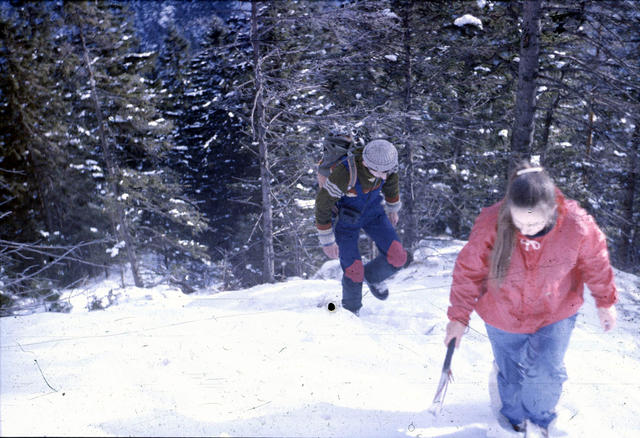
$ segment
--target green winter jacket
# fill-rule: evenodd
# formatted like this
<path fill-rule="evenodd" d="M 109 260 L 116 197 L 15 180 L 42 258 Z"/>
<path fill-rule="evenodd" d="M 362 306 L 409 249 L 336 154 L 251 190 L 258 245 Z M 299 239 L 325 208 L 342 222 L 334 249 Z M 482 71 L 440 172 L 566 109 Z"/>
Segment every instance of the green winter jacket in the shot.
<path fill-rule="evenodd" d="M 349 178 L 349 169 L 340 161 L 334 168 L 324 186 L 320 188 L 317 194 L 315 204 L 315 220 L 322 246 L 332 244 L 334 240 L 331 221 L 333 208 L 341 197 L 357 194 L 355 187 L 348 190 Z M 397 172 L 389 174 L 381 190 L 385 199 L 387 212 L 400 211 L 401 203 L 399 195 L 399 177 Z M 357 171 L 357 178 L 365 194 L 378 187 L 382 181 L 371 174 L 362 161 L 362 149 L 357 149 L 354 155 Z"/>

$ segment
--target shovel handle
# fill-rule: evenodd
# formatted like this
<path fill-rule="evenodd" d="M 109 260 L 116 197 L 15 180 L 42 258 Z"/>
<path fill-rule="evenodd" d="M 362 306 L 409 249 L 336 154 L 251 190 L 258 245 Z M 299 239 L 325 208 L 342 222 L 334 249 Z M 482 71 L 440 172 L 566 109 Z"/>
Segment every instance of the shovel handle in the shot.
<path fill-rule="evenodd" d="M 442 369 L 443 373 L 449 371 L 451 364 L 453 354 L 455 349 L 456 339 L 455 337 L 450 340 L 450 341 L 447 347 L 447 351 Z"/>

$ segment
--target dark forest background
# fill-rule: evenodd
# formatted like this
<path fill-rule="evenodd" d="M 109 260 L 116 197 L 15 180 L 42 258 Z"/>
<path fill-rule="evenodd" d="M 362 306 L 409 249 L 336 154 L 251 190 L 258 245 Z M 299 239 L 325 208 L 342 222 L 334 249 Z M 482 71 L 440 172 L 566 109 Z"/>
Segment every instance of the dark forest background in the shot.
<path fill-rule="evenodd" d="M 565 195 L 579 201 L 595 218 L 606 234 L 614 267 L 640 274 L 640 137 L 640 4 L 635 1 L 415 1 L 401 0 L 333 1 L 4 1 L 0 2 L 0 305 L 4 315 L 26 300 L 64 311 L 57 292 L 97 276 L 130 273 L 137 287 L 164 280 L 180 286 L 186 294 L 207 286 L 228 289 L 312 275 L 325 260 L 317 247 L 312 204 L 317 189 L 315 170 L 324 137 L 335 130 L 352 133 L 362 144 L 375 137 L 388 138 L 400 151 L 403 208 L 398 228 L 406 246 L 414 249 L 422 237 L 444 235 L 465 240 L 480 209 L 502 198 L 508 169 L 516 159 L 535 156 L 546 166 Z"/>

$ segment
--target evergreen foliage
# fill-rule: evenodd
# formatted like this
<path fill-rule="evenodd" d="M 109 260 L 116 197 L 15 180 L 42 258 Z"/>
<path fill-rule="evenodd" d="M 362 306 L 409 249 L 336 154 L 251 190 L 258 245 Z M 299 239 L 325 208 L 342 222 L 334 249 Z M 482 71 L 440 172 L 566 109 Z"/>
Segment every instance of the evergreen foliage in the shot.
<path fill-rule="evenodd" d="M 629 269 L 637 268 L 640 257 L 640 246 L 638 238 L 638 156 L 637 139 L 640 77 L 638 32 L 640 28 L 640 5 L 632 1 L 614 2 L 585 2 L 570 6 L 549 6 L 543 29 L 547 29 L 543 57 L 547 61 L 540 78 L 539 112 L 546 115 L 538 120 L 537 152 L 544 157 L 544 162 L 554 164 L 549 168 L 557 175 L 568 195 L 577 199 L 595 216 L 609 238 L 613 261 L 616 266 Z"/>
<path fill-rule="evenodd" d="M 95 274 L 93 267 L 101 262 L 89 256 L 95 253 L 101 239 L 83 224 L 98 224 L 80 212 L 90 197 L 84 180 L 68 164 L 79 159 L 71 134 L 75 129 L 70 120 L 72 110 L 69 87 L 64 79 L 75 66 L 66 56 L 62 39 L 58 31 L 61 25 L 58 5 L 47 7 L 29 2 L 18 2 L 8 15 L 3 15 L 0 26 L 2 40 L 0 82 L 2 103 L 0 121 L 2 208 L 1 245 L 3 281 L 7 294 L 19 298 L 24 296 L 55 299 L 55 287 L 68 284 L 82 275 Z M 90 241 L 97 245 L 86 245 Z"/>
<path fill-rule="evenodd" d="M 158 115 L 157 93 L 148 83 L 147 76 L 153 66 L 153 53 L 138 53 L 125 6 L 115 3 L 40 3 L 23 2 L 2 10 L 2 93 L 0 137 L 2 142 L 2 196 L 6 211 L 2 217 L 3 296 L 10 301 L 26 296 L 34 298 L 36 306 L 42 297 L 55 298 L 55 289 L 69 285 L 87 275 L 93 275 L 124 259 L 118 255 L 123 248 L 133 268 L 136 284 L 143 285 L 139 259 L 148 253 L 161 256 L 160 262 L 151 263 L 171 279 L 178 281 L 194 274 L 192 269 L 185 270 L 185 261 L 194 260 L 207 264 L 206 248 L 194 237 L 206 227 L 206 223 L 169 170 L 160 166 L 170 141 L 169 124 Z"/>
<path fill-rule="evenodd" d="M 353 134 L 360 145 L 376 137 L 385 137 L 399 147 L 403 208 L 398 231 L 409 248 L 424 236 L 443 234 L 466 239 L 480 208 L 501 199 L 513 150 L 524 9 L 523 1 L 504 2 L 486 1 L 413 2 L 408 0 L 278 1 L 266 2 L 220 2 L 197 11 L 199 3 L 166 2 L 147 7 L 144 2 L 0 2 L 0 296 L 4 305 L 22 297 L 55 299 L 58 288 L 127 263 L 140 286 L 145 274 L 152 266 L 187 291 L 213 282 L 222 289 L 311 274 L 324 260 L 317 246 L 312 208 L 316 191 L 315 168 L 325 135 L 336 130 Z M 639 66 L 640 7 L 636 1 L 603 2 L 584 0 L 577 2 L 541 2 L 539 67 L 535 79 L 534 125 L 522 134 L 534 133 L 522 154 L 539 157 L 567 196 L 579 200 L 605 229 L 614 266 L 637 272 L 640 265 Z M 186 33 L 185 23 L 205 24 Z"/>
<path fill-rule="evenodd" d="M 76 111 L 81 117 L 77 122 L 94 137 L 84 140 L 98 168 L 103 169 L 103 181 L 97 180 L 97 196 L 111 220 L 110 236 L 118 242 L 111 252 L 112 257 L 116 257 L 116 249 L 124 248 L 137 285 L 143 285 L 136 264 L 145 251 L 161 255 L 166 270 L 172 279 L 180 282 L 189 274 L 182 265 L 192 259 L 207 262 L 206 247 L 195 239 L 208 225 L 192 202 L 184 194 L 175 174 L 162 165 L 166 154 L 172 148 L 171 125 L 160 113 L 161 96 L 148 78 L 154 67 L 154 52 L 138 52 L 136 39 L 126 6 L 119 3 L 73 3 L 65 4 L 65 15 L 71 27 L 69 32 L 71 48 L 83 62 L 82 69 L 74 78 L 81 99 L 76 103 Z"/>
<path fill-rule="evenodd" d="M 186 113 L 177 123 L 181 146 L 185 151 L 183 178 L 189 178 L 189 189 L 210 222 L 211 230 L 205 235 L 205 241 L 211 249 L 211 256 L 221 261 L 225 287 L 231 287 L 253 281 L 253 266 L 260 266 L 260 258 L 252 238 L 252 224 L 259 215 L 259 200 L 254 198 L 257 163 L 247 138 L 249 108 L 251 104 L 250 96 L 239 85 L 249 82 L 250 66 L 247 56 L 248 36 L 248 18 L 243 11 L 230 17 L 227 24 L 214 17 L 209 24 L 209 31 L 200 51 L 190 60 L 190 67 L 186 75 L 185 105 Z"/>

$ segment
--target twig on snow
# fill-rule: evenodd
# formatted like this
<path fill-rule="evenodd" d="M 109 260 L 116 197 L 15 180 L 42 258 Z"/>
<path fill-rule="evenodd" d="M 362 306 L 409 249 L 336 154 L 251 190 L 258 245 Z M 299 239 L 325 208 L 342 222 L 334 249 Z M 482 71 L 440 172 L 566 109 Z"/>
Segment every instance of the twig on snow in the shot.
<path fill-rule="evenodd" d="M 57 390 L 50 385 L 43 373 L 43 372 L 36 359 L 34 359 L 34 363 L 35 363 L 43 379 L 49 388 L 56 392 L 58 392 Z"/>

